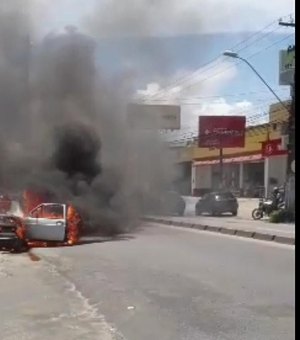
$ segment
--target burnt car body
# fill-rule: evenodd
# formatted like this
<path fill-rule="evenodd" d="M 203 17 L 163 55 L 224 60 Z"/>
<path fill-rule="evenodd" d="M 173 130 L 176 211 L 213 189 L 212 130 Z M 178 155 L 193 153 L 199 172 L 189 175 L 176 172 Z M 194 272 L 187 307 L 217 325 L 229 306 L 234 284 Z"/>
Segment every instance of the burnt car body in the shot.
<path fill-rule="evenodd" d="M 25 227 L 21 219 L 21 218 L 8 214 L 0 214 L 0 250 L 8 250 L 18 252 L 20 252 L 28 248 L 25 241 L 26 233 Z"/>
<path fill-rule="evenodd" d="M 198 216 L 204 213 L 208 213 L 214 216 L 220 215 L 224 213 L 230 213 L 234 216 L 236 216 L 238 212 L 238 202 L 236 198 L 232 193 L 227 191 L 221 192 L 214 192 L 206 194 L 201 198 L 200 198 L 196 204 L 195 211 L 196 215 Z"/>

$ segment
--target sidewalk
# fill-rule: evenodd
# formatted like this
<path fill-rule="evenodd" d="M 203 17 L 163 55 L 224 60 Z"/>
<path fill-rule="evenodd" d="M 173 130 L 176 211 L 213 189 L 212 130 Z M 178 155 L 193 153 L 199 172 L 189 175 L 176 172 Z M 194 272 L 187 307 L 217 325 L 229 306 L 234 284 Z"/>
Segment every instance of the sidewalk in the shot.
<path fill-rule="evenodd" d="M 239 236 L 269 241 L 273 241 L 286 244 L 295 244 L 295 224 L 281 223 L 275 224 L 271 223 L 266 219 L 255 221 L 251 218 L 251 212 L 253 208 L 257 206 L 258 200 L 243 199 L 239 200 L 240 207 L 238 216 L 235 217 L 228 215 L 218 217 L 204 216 L 195 216 L 194 210 L 195 198 L 185 198 L 187 205 L 185 215 L 184 217 L 154 216 L 150 216 L 145 218 L 147 221 L 171 225 L 191 228 L 226 234 L 235 236 Z"/>
<path fill-rule="evenodd" d="M 149 216 L 144 218 L 144 220 L 151 222 L 176 226 L 221 233 L 230 235 L 250 238 L 267 241 L 275 241 L 275 242 L 293 245 L 295 244 L 295 225 L 291 224 L 272 224 L 266 221 L 252 221 L 254 222 L 239 220 L 236 218 L 232 217 L 232 220 L 228 220 L 229 217 L 210 218 L 205 216 L 201 217 L 157 217 Z"/>

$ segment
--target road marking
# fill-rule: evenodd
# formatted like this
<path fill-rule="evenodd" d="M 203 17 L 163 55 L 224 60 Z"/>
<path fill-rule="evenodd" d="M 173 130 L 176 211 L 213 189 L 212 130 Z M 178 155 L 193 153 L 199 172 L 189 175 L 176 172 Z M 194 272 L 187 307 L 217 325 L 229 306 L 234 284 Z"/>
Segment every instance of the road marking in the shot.
<path fill-rule="evenodd" d="M 50 274 L 59 278 L 65 284 L 67 291 L 73 295 L 77 300 L 81 302 L 82 308 L 78 310 L 72 310 L 67 313 L 60 314 L 57 316 L 52 317 L 51 321 L 55 321 L 60 320 L 66 318 L 76 318 L 84 320 L 91 323 L 94 327 L 98 327 L 99 335 L 99 339 L 104 340 L 126 340 L 126 338 L 119 332 L 115 326 L 108 322 L 103 314 L 101 314 L 96 304 L 91 304 L 89 298 L 85 296 L 72 280 L 65 275 L 61 273 L 58 267 L 53 263 L 49 257 L 43 256 L 44 253 L 42 249 L 38 250 L 34 250 L 34 254 L 39 253 L 36 255 L 44 260 L 44 265 Z"/>

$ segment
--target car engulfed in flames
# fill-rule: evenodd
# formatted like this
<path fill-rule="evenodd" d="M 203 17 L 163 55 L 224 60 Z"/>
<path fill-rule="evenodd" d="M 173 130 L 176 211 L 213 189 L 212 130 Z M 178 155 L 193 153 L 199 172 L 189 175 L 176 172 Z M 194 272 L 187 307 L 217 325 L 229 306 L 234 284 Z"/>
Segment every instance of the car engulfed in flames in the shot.
<path fill-rule="evenodd" d="M 77 244 L 79 240 L 82 227 L 82 219 L 76 208 L 72 204 L 54 203 L 42 202 L 47 198 L 37 194 L 27 192 L 23 194 L 23 200 L 21 204 L 21 216 L 17 216 L 14 212 L 8 210 L 9 206 L 11 207 L 12 203 L 2 202 L 5 207 L 5 211 L 0 212 L 0 249 L 10 250 L 14 250 L 18 251 L 27 247 L 37 247 L 53 245 L 56 246 L 66 245 L 71 246 Z"/>
<path fill-rule="evenodd" d="M 64 245 L 74 245 L 78 243 L 80 235 L 80 231 L 82 226 L 82 220 L 78 212 L 71 204 L 51 203 L 42 203 L 35 208 L 24 218 L 24 222 L 26 231 L 26 240 L 30 246 L 47 246 L 47 244 Z"/>

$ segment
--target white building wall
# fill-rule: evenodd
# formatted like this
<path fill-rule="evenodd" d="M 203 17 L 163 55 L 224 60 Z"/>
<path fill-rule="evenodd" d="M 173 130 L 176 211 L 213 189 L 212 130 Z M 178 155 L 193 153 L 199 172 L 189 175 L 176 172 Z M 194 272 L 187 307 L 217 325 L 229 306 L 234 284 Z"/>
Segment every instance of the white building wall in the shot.
<path fill-rule="evenodd" d="M 279 156 L 274 156 L 269 158 L 269 178 L 276 178 L 278 182 L 279 185 L 283 185 L 286 180 L 287 168 L 287 155 L 281 155 Z"/>
<path fill-rule="evenodd" d="M 273 156 L 265 159 L 265 181 L 266 195 L 269 195 L 271 191 L 274 186 L 279 186 L 284 184 L 286 180 L 287 168 L 287 155 L 280 155 L 278 156 Z M 278 184 L 273 184 L 269 182 L 272 178 L 276 180 Z"/>
<path fill-rule="evenodd" d="M 211 165 L 202 165 L 200 166 L 193 166 L 192 169 L 192 190 L 197 189 L 210 189 L 212 184 L 212 172 Z"/>

